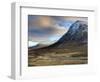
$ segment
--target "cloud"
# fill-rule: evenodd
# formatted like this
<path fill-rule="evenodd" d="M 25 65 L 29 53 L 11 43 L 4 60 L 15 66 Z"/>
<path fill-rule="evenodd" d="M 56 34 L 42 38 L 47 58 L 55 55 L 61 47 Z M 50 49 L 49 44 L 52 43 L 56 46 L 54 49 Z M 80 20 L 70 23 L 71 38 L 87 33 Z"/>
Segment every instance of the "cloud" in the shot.
<path fill-rule="evenodd" d="M 87 22 L 88 21 L 88 17 L 84 17 L 72 16 L 65 16 L 64 19 L 68 21 L 74 21 L 79 20 Z"/>

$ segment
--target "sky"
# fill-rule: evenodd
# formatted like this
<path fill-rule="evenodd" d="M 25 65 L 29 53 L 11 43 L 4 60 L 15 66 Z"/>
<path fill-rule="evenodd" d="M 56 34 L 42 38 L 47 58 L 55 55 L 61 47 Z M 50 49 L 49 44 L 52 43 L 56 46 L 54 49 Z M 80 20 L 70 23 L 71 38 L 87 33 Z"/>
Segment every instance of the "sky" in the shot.
<path fill-rule="evenodd" d="M 28 35 L 29 47 L 32 46 L 36 45 L 37 43 L 40 44 L 50 45 L 54 43 L 60 39 L 65 33 L 67 33 L 70 27 L 74 22 L 78 20 L 87 21 L 87 18 L 85 17 L 80 17 L 64 16 L 45 16 L 41 15 L 43 16 L 39 15 L 28 15 Z"/>

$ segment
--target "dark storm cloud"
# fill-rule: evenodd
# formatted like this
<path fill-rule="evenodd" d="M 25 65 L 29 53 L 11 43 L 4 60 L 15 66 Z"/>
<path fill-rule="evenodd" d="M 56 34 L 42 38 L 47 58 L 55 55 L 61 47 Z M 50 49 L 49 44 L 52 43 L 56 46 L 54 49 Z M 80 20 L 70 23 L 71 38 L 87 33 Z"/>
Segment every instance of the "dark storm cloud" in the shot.
<path fill-rule="evenodd" d="M 33 27 L 28 30 L 29 31 L 29 35 L 32 36 L 47 36 L 48 34 L 48 36 L 54 32 L 54 29 L 50 27 L 46 28 L 42 28 L 34 27 L 33 29 Z"/>

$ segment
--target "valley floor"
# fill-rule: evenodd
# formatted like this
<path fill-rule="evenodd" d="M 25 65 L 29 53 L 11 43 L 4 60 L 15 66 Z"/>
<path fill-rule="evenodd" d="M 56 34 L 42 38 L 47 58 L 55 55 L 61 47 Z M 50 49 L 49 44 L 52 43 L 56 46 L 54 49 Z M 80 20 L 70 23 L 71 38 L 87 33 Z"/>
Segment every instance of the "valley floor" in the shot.
<path fill-rule="evenodd" d="M 59 65 L 65 65 L 80 64 L 87 64 L 88 62 L 87 48 L 87 44 L 81 44 L 71 43 L 71 44 L 69 43 L 65 45 L 67 47 L 63 48 L 46 48 L 34 50 L 35 49 L 31 50 L 29 48 L 28 53 L 28 66 L 44 66 Z"/>

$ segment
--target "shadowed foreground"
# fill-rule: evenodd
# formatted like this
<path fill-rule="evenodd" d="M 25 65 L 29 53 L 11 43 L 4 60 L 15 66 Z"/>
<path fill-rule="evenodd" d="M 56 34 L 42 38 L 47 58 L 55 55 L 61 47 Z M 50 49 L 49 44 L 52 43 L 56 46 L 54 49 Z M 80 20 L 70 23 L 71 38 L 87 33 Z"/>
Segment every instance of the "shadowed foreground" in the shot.
<path fill-rule="evenodd" d="M 60 48 L 48 47 L 34 50 L 34 49 L 29 48 L 28 51 L 28 66 L 43 66 L 58 65 L 64 65 L 79 64 L 86 64 L 88 63 L 87 52 L 87 44 L 70 43 L 68 43 L 64 45 L 66 46 L 62 48 Z"/>

